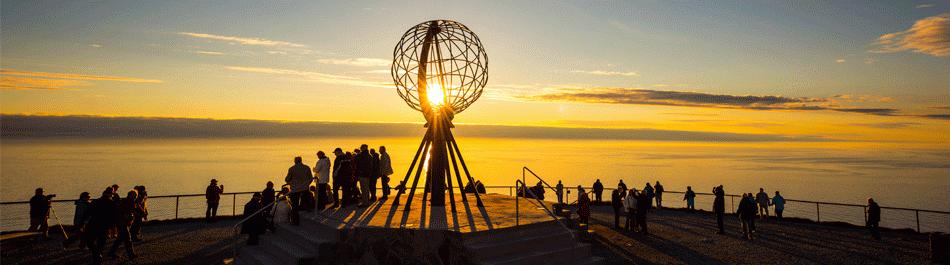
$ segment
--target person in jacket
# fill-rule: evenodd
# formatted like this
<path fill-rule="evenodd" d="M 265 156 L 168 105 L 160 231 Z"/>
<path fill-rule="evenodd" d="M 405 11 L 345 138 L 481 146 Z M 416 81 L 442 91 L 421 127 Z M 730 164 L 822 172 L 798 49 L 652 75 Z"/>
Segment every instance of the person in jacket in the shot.
<path fill-rule="evenodd" d="M 372 158 L 368 150 L 368 145 L 362 144 L 360 147 L 359 152 L 354 159 L 355 159 L 356 173 L 360 185 L 359 189 L 361 194 L 360 200 L 357 206 L 360 207 L 365 207 L 370 204 L 371 194 L 371 181 L 373 169 L 373 165 Z"/>
<path fill-rule="evenodd" d="M 655 191 L 655 199 L 657 207 L 657 209 L 661 209 L 662 207 L 662 196 L 665 190 L 663 186 L 661 185 L 659 181 L 656 181 L 656 183 L 654 187 Z"/>
<path fill-rule="evenodd" d="M 476 192 L 480 194 L 484 194 L 486 193 L 486 189 L 484 185 L 480 180 L 476 180 L 475 185 Z M 542 197 L 543 195 L 543 189 L 542 191 Z"/>
<path fill-rule="evenodd" d="M 624 200 L 623 204 L 626 211 L 626 215 L 625 230 L 629 231 L 633 231 L 637 229 L 638 225 L 637 220 L 638 199 L 639 193 L 636 189 L 631 189 L 628 193 Z"/>
<path fill-rule="evenodd" d="M 618 191 L 619 190 L 622 197 L 626 197 L 626 193 L 628 189 L 628 188 L 621 178 L 617 186 Z"/>
<path fill-rule="evenodd" d="M 133 189 L 128 192 L 126 198 L 121 199 L 117 210 L 116 221 L 116 226 L 118 230 L 118 237 L 113 243 L 110 253 L 110 256 L 114 258 L 117 257 L 116 253 L 120 244 L 124 244 L 127 257 L 134 260 L 136 256 L 130 232 L 130 227 L 135 217 L 135 213 L 139 211 L 136 208 L 137 191 Z"/>
<path fill-rule="evenodd" d="M 117 213 L 116 205 L 113 201 L 113 191 L 111 187 L 103 191 L 101 197 L 93 201 L 88 211 L 88 221 L 86 224 L 82 242 L 86 244 L 92 255 L 92 264 L 100 264 L 102 260 L 102 250 L 108 237 L 109 229 L 115 227 Z"/>
<path fill-rule="evenodd" d="M 602 202 L 602 194 L 604 189 L 603 185 L 599 179 L 598 178 L 592 186 L 592 191 L 594 195 L 594 198 L 595 202 L 600 203 Z"/>
<path fill-rule="evenodd" d="M 379 149 L 380 154 L 379 161 L 379 175 L 381 179 L 382 199 L 387 199 L 390 193 L 391 193 L 391 189 L 389 184 L 390 180 L 389 176 L 394 173 L 392 166 L 391 158 L 387 151 L 385 146 L 380 146 Z"/>
<path fill-rule="evenodd" d="M 301 157 L 294 157 L 294 164 L 288 170 L 285 181 L 290 187 L 291 191 L 289 196 L 291 201 L 291 217 L 290 223 L 297 226 L 299 223 L 299 213 L 301 209 L 301 200 L 306 198 L 305 194 L 310 192 L 309 188 L 311 183 L 313 180 L 313 176 L 310 167 L 304 164 Z"/>
<path fill-rule="evenodd" d="M 341 205 L 341 195 L 342 195 L 342 198 L 346 198 L 346 194 L 341 194 L 341 190 L 344 193 L 348 193 L 344 182 L 343 171 L 343 165 L 346 158 L 341 148 L 337 147 L 334 151 L 335 158 L 332 167 L 333 167 L 332 174 L 333 180 L 332 187 L 333 185 L 333 190 L 332 194 L 334 203 L 331 208 L 335 208 Z"/>
<path fill-rule="evenodd" d="M 319 151 L 316 153 L 318 160 L 313 169 L 317 184 L 316 206 L 319 211 L 325 209 L 329 199 L 326 191 L 330 189 L 329 185 L 331 166 L 330 160 L 323 151 Z"/>
<path fill-rule="evenodd" d="M 376 151 L 376 150 L 371 148 L 369 151 L 372 163 L 371 172 L 370 185 L 369 183 L 370 189 L 370 201 L 376 202 L 377 198 L 377 184 L 378 184 L 381 172 L 379 167 L 380 161 L 380 155 Z"/>
<path fill-rule="evenodd" d="M 275 228 L 273 221 L 273 211 L 274 203 L 277 198 L 277 194 L 272 181 L 268 181 L 265 188 L 260 192 L 261 196 L 260 203 L 261 207 L 265 209 L 261 214 L 264 220 L 265 226 L 268 229 L 274 230 Z"/>
<path fill-rule="evenodd" d="M 563 204 L 564 185 L 563 185 L 561 180 L 558 180 L 558 182 L 556 186 L 555 185 L 555 190 L 557 198 L 559 204 Z"/>
<path fill-rule="evenodd" d="M 87 192 L 82 192 L 79 197 L 74 203 L 75 207 L 74 214 L 72 232 L 73 235 L 63 242 L 64 248 L 68 247 L 78 240 L 84 239 L 83 232 L 90 213 L 91 201 L 91 195 Z M 87 246 L 81 242 L 79 246 L 81 250 Z"/>
<path fill-rule="evenodd" d="M 267 228 L 267 222 L 264 214 L 262 202 L 262 194 L 255 192 L 252 196 L 251 200 L 244 205 L 243 215 L 245 220 L 241 228 L 241 233 L 248 235 L 247 245 L 251 246 L 259 244 L 259 236 L 265 232 Z"/>
<path fill-rule="evenodd" d="M 589 220 L 591 212 L 591 201 L 588 195 L 581 186 L 578 186 L 578 208 L 577 212 L 579 217 L 579 222 L 589 226 Z"/>
<path fill-rule="evenodd" d="M 766 219 L 769 215 L 769 206 L 771 201 L 766 192 L 764 192 L 764 188 L 760 188 L 760 192 L 755 195 L 755 201 L 758 207 L 758 212 L 761 219 Z"/>
<path fill-rule="evenodd" d="M 223 192 L 223 185 L 217 185 L 218 181 L 215 179 L 211 179 L 208 187 L 206 187 L 206 192 L 205 194 L 207 206 L 206 211 L 206 221 L 210 223 L 215 222 L 216 214 L 220 200 L 220 197 Z"/>
<path fill-rule="evenodd" d="M 641 192 L 640 196 L 637 200 L 638 206 L 638 210 L 636 215 L 640 230 L 639 232 L 645 235 L 649 234 L 647 226 L 647 217 L 648 211 L 651 207 L 650 205 L 652 201 L 650 197 L 646 194 Z"/>
<path fill-rule="evenodd" d="M 647 182 L 644 187 L 643 191 L 640 193 L 643 193 L 647 197 L 649 201 L 648 203 L 648 207 L 641 210 L 649 210 L 653 208 L 653 201 L 655 197 L 655 190 L 653 186 L 648 182 Z"/>
<path fill-rule="evenodd" d="M 130 227 L 131 238 L 132 242 L 141 242 L 141 227 L 144 222 L 147 221 L 148 211 L 148 203 L 147 205 L 148 197 L 145 185 L 135 186 L 134 189 L 137 193 L 134 210 L 135 210 L 135 214 L 132 223 Z"/>
<path fill-rule="evenodd" d="M 693 211 L 695 210 L 695 199 L 696 195 L 694 191 L 691 188 L 691 186 L 687 186 L 687 189 L 684 195 L 684 200 L 686 201 L 688 210 Z"/>
<path fill-rule="evenodd" d="M 28 231 L 41 233 L 43 237 L 48 237 L 48 220 L 51 203 L 52 198 L 56 196 L 55 194 L 51 195 L 44 195 L 44 188 L 37 188 L 35 191 L 35 195 L 31 198 L 29 203 L 30 207 L 30 224 Z"/>
<path fill-rule="evenodd" d="M 612 191 L 611 198 L 611 204 L 614 211 L 614 222 L 615 228 L 619 229 L 621 228 L 620 223 L 620 216 L 624 209 L 622 200 L 624 199 L 620 194 L 620 189 L 616 189 Z"/>
<path fill-rule="evenodd" d="M 879 223 L 881 219 L 881 213 L 879 205 L 875 202 L 873 198 L 868 198 L 867 213 L 867 221 L 866 226 L 871 234 L 872 238 L 880 241 L 881 237 L 879 231 Z"/>
<path fill-rule="evenodd" d="M 715 212 L 718 229 L 717 234 L 725 234 L 724 227 L 724 216 L 725 212 L 724 199 L 725 194 L 724 189 L 722 184 L 718 186 L 713 188 L 712 193 L 714 194 L 713 211 Z"/>
<path fill-rule="evenodd" d="M 740 220 L 742 229 L 744 235 L 747 239 L 752 240 L 753 238 L 753 234 L 755 231 L 755 227 L 754 222 L 757 216 L 757 211 L 756 204 L 751 193 L 747 193 L 742 195 L 743 196 L 736 212 Z"/>
<path fill-rule="evenodd" d="M 780 195 L 779 191 L 775 191 L 775 195 L 772 199 L 772 202 L 771 202 L 774 207 L 774 211 L 777 218 L 777 220 L 781 221 L 783 217 L 782 214 L 784 210 L 785 201 L 783 197 Z"/>

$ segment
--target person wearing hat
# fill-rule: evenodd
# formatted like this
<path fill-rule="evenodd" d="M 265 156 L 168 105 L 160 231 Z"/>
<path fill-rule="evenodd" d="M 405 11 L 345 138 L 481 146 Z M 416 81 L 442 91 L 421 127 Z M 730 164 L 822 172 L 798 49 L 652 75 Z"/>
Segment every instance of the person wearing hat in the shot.
<path fill-rule="evenodd" d="M 262 194 L 256 191 L 252 196 L 252 198 L 249 202 L 245 204 L 243 214 L 247 220 L 242 224 L 241 231 L 242 234 L 248 234 L 249 237 L 247 241 L 247 245 L 258 245 L 259 241 L 259 236 L 265 232 L 267 223 L 263 212 L 261 212 L 262 206 L 261 202 L 262 200 Z"/>
<path fill-rule="evenodd" d="M 206 216 L 206 221 L 210 223 L 214 221 L 219 203 L 221 194 L 223 193 L 223 185 L 217 185 L 218 181 L 215 179 L 211 179 L 210 184 L 206 189 L 206 195 L 205 193 L 207 203 Z"/>

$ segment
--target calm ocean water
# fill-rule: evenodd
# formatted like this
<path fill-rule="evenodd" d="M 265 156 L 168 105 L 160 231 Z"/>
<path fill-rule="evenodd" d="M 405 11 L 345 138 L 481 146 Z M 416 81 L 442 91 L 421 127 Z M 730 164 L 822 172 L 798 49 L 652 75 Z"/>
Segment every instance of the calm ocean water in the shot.
<path fill-rule="evenodd" d="M 770 193 L 778 189 L 788 198 L 862 204 L 869 195 L 875 197 L 882 205 L 950 211 L 950 151 L 925 147 L 913 148 L 870 144 L 812 143 L 701 143 L 583 140 L 547 140 L 480 138 L 459 138 L 460 146 L 473 175 L 488 185 L 512 185 L 521 175 L 521 166 L 528 166 L 552 183 L 560 179 L 568 186 L 589 185 L 598 177 L 610 188 L 621 178 L 630 186 L 642 187 L 646 181 L 661 181 L 668 190 L 683 190 L 690 184 L 698 191 L 708 192 L 713 185 L 724 184 L 728 193 L 755 192 L 762 186 Z M 36 186 L 65 198 L 73 198 L 83 191 L 97 193 L 114 182 L 124 189 L 137 185 L 147 185 L 150 195 L 194 193 L 202 193 L 209 179 L 216 177 L 228 192 L 260 190 L 266 181 L 281 183 L 294 156 L 304 156 L 305 163 L 313 165 L 317 149 L 329 152 L 334 148 L 354 149 L 363 142 L 375 147 L 386 145 L 394 159 L 395 179 L 402 179 L 419 141 L 415 138 L 231 139 L 126 139 L 122 140 L 58 139 L 4 139 L 2 143 L 1 186 L 3 201 L 28 200 Z"/>

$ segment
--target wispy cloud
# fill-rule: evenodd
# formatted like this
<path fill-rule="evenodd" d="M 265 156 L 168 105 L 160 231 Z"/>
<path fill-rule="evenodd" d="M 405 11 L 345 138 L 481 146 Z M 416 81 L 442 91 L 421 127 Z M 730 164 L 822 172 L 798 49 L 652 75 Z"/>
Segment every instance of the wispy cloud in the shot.
<path fill-rule="evenodd" d="M 198 51 L 194 51 L 192 52 L 196 54 L 209 55 L 223 55 L 226 53 L 214 51 L 205 51 L 199 50 Z"/>
<path fill-rule="evenodd" d="M 914 7 L 919 9 L 922 8 L 928 8 L 936 6 L 933 4 L 920 4 L 916 6 Z"/>
<path fill-rule="evenodd" d="M 299 78 L 303 80 L 333 84 L 359 86 L 368 87 L 387 88 L 391 88 L 394 86 L 389 83 L 364 80 L 355 77 L 307 71 L 303 71 L 288 69 L 265 68 L 259 67 L 227 66 L 226 69 L 234 71 L 255 73 L 291 77 Z"/>
<path fill-rule="evenodd" d="M 23 90 L 42 89 L 50 90 L 74 88 L 79 87 L 88 86 L 91 84 L 83 81 L 107 81 L 120 82 L 143 83 L 162 83 L 162 80 L 116 76 L 96 75 L 65 73 L 33 72 L 10 69 L 0 69 L 0 75 L 2 75 L 2 81 L 0 81 L 0 88 L 5 89 Z"/>
<path fill-rule="evenodd" d="M 302 48 L 308 47 L 306 45 L 292 42 L 272 40 L 261 38 L 255 38 L 231 36 L 227 36 L 203 33 L 185 32 L 178 32 L 179 35 L 182 35 L 197 38 L 213 40 L 222 41 L 244 45 L 257 46 L 279 47 Z"/>
<path fill-rule="evenodd" d="M 88 46 L 95 48 L 99 48 L 104 47 L 100 44 L 91 44 Z"/>
<path fill-rule="evenodd" d="M 742 109 L 761 110 L 829 110 L 834 111 L 888 116 L 897 114 L 900 110 L 889 108 L 854 108 L 842 107 L 837 104 L 839 101 L 833 98 L 790 97 L 767 95 L 763 96 L 753 95 L 733 95 L 713 94 L 697 92 L 669 91 L 634 88 L 591 88 L 587 89 L 569 89 L 527 97 L 532 100 L 553 101 L 565 101 L 591 103 L 676 106 L 693 107 Z"/>
<path fill-rule="evenodd" d="M 950 56 L 950 13 L 945 13 L 938 15 L 925 18 L 918 20 L 907 30 L 898 32 L 885 34 L 879 37 L 876 42 L 872 44 L 873 48 L 869 52 L 882 53 L 889 53 L 906 51 L 910 51 L 939 57 Z"/>
<path fill-rule="evenodd" d="M 594 70 L 590 71 L 584 70 L 572 70 L 571 73 L 586 74 L 592 75 L 607 76 L 639 76 L 641 75 L 637 72 L 626 72 L 610 71 Z"/>
<path fill-rule="evenodd" d="M 364 67 L 368 67 L 391 66 L 391 60 L 376 58 L 343 58 L 341 59 L 319 59 L 316 61 L 323 64 L 342 65 L 346 65 Z"/>
<path fill-rule="evenodd" d="M 877 123 L 853 123 L 849 125 L 875 128 L 884 129 L 892 129 L 903 128 L 915 125 L 919 125 L 921 123 L 909 122 L 881 122 Z"/>
<path fill-rule="evenodd" d="M 847 61 L 844 59 L 839 59 L 841 58 L 837 59 L 834 61 L 837 63 L 844 63 Z"/>

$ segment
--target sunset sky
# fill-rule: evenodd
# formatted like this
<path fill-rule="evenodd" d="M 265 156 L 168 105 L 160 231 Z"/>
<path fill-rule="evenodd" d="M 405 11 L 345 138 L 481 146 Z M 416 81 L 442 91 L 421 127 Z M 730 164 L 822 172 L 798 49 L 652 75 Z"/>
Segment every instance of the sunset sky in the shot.
<path fill-rule="evenodd" d="M 923 143 L 944 146 L 950 141 L 950 1 L 699 1 L 597 1 L 589 2 L 519 1 L 502 3 L 425 1 L 410 3 L 348 1 L 314 2 L 229 1 L 225 2 L 133 1 L 3 1 L 0 18 L 0 69 L 0 110 L 3 114 L 74 115 L 361 122 L 423 122 L 422 115 L 406 106 L 395 92 L 389 70 L 394 45 L 409 27 L 432 18 L 460 21 L 479 35 L 489 57 L 489 77 L 483 98 L 455 119 L 457 123 L 620 128 L 795 135 L 854 141 Z"/>

